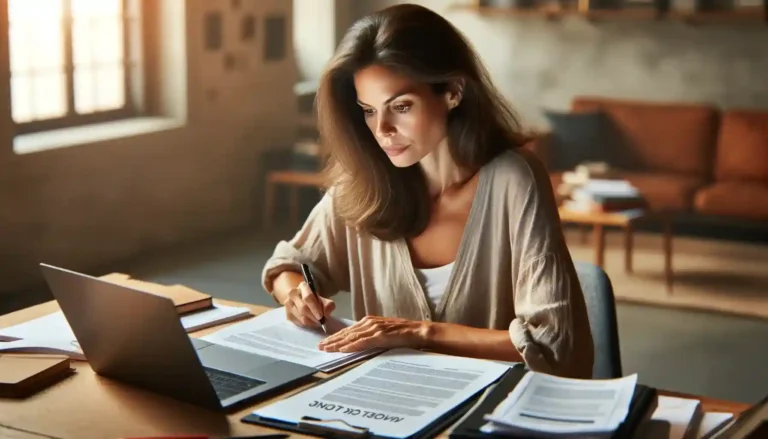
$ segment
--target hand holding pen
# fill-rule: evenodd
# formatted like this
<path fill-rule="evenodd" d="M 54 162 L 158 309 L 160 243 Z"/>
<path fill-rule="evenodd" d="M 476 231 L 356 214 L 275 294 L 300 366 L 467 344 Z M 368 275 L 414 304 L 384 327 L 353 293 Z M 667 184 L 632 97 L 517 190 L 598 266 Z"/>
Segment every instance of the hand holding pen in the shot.
<path fill-rule="evenodd" d="M 289 298 L 284 302 L 287 318 L 296 325 L 307 327 L 318 327 L 324 324 L 325 318 L 329 316 L 335 309 L 335 304 L 332 300 L 320 296 L 315 280 L 309 268 L 306 264 L 302 264 L 302 274 L 305 280 L 289 293 Z"/>

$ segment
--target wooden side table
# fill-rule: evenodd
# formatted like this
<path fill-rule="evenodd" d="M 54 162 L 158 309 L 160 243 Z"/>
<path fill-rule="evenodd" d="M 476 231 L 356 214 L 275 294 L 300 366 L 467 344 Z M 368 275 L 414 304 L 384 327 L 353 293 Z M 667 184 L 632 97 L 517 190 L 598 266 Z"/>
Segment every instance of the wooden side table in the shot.
<path fill-rule="evenodd" d="M 673 282 L 672 255 L 672 234 L 671 219 L 668 214 L 654 213 L 644 209 L 638 209 L 626 211 L 605 213 L 601 212 L 584 212 L 574 211 L 561 207 L 559 213 L 562 222 L 566 223 L 584 225 L 592 227 L 595 264 L 603 268 L 605 261 L 605 227 L 618 227 L 624 229 L 625 239 L 625 271 L 630 274 L 633 270 L 632 263 L 634 225 L 639 222 L 650 220 L 656 220 L 661 222 L 663 230 L 663 246 L 665 266 L 665 276 L 667 291 L 671 293 Z"/>
<path fill-rule="evenodd" d="M 301 171 L 294 171 L 287 170 L 283 171 L 275 171 L 267 173 L 265 193 L 265 205 L 263 222 L 264 226 L 268 228 L 272 226 L 272 219 L 274 218 L 275 200 L 275 192 L 278 185 L 286 185 L 290 187 L 289 202 L 289 219 L 293 225 L 298 224 L 299 208 L 299 188 L 304 187 L 312 187 L 321 188 L 323 184 L 323 177 L 321 173 Z"/>

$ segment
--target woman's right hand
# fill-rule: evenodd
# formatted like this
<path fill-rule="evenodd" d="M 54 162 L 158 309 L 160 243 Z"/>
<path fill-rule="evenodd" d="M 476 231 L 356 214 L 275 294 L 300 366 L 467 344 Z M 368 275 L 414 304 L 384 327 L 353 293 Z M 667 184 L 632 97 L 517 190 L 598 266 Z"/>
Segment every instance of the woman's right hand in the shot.
<path fill-rule="evenodd" d="M 297 287 L 291 290 L 283 304 L 285 308 L 287 319 L 298 326 L 307 327 L 319 327 L 321 316 L 328 318 L 335 309 L 335 304 L 333 300 L 314 295 L 306 282 L 301 282 Z"/>

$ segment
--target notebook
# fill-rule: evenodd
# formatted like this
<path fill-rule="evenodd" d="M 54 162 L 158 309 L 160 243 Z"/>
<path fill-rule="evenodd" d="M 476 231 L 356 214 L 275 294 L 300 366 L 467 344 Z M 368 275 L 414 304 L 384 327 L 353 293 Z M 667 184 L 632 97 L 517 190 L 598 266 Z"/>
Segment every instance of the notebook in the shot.
<path fill-rule="evenodd" d="M 71 367 L 69 358 L 65 356 L 50 355 L 1 354 L 0 359 L 0 397 L 22 398 L 33 394 L 72 374 L 75 370 Z"/>
<path fill-rule="evenodd" d="M 102 280 L 121 285 L 138 290 L 152 293 L 167 297 L 171 299 L 178 310 L 179 314 L 184 314 L 213 307 L 213 301 L 212 296 L 198 291 L 183 285 L 164 285 L 131 278 L 128 274 L 118 273 L 112 273 L 101 277 Z"/>

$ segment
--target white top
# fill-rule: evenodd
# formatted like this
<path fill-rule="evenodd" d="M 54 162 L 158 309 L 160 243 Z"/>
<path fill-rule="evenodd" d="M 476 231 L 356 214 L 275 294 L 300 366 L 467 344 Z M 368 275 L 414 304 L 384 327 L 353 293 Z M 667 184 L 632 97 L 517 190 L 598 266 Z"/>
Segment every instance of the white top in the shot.
<path fill-rule="evenodd" d="M 427 269 L 416 269 L 416 273 L 427 295 L 428 300 L 433 310 L 436 309 L 442 298 L 445 292 L 449 278 L 453 268 L 454 262 L 449 263 L 449 264 L 439 267 Z"/>

